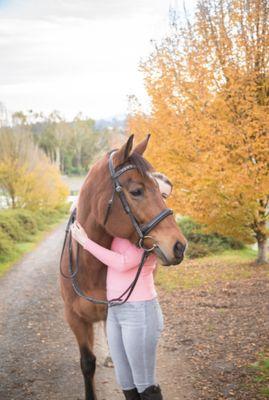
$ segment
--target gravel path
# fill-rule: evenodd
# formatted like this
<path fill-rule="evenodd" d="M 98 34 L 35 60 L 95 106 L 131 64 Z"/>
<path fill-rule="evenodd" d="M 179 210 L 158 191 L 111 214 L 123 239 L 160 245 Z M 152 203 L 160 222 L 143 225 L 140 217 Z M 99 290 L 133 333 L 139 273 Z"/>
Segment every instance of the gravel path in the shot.
<path fill-rule="evenodd" d="M 82 400 L 84 392 L 82 377 L 79 365 L 79 356 L 75 338 L 63 318 L 63 303 L 59 292 L 58 271 L 59 258 L 62 245 L 66 222 L 59 225 L 52 233 L 48 234 L 41 244 L 33 251 L 25 256 L 20 262 L 16 263 L 6 275 L 0 280 L 0 338 L 1 342 L 0 355 L 0 400 L 6 400 L 36 399 L 41 400 Z M 182 354 L 178 350 L 166 346 L 165 331 L 159 346 L 158 361 L 158 376 L 164 395 L 165 400 L 197 399 L 190 384 L 191 377 Z M 98 400 L 115 400 L 122 399 L 121 393 L 115 381 L 113 368 L 105 367 L 103 363 L 107 353 L 107 347 L 102 324 L 96 324 L 96 335 L 95 352 L 98 362 L 96 377 L 96 384 Z"/>

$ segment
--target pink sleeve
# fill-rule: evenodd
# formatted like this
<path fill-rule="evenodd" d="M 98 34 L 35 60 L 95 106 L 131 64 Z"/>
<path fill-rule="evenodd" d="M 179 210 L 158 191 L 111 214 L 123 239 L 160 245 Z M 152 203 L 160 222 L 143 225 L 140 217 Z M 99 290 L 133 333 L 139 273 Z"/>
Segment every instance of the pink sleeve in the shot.
<path fill-rule="evenodd" d="M 99 260 L 106 265 L 118 271 L 122 271 L 131 269 L 137 266 L 140 262 L 142 258 L 143 253 L 142 249 L 138 248 L 130 243 L 125 246 L 120 252 L 116 252 L 103 247 L 92 240 L 88 238 L 83 248 L 88 251 L 92 254 Z"/>

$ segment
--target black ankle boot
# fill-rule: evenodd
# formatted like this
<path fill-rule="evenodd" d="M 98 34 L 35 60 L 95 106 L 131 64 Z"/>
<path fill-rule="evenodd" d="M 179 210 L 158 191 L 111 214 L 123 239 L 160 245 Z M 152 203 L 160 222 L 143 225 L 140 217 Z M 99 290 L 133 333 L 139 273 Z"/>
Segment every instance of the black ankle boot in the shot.
<path fill-rule="evenodd" d="M 163 400 L 163 399 L 160 387 L 159 385 L 152 385 L 144 390 L 140 395 L 141 400 Z"/>
<path fill-rule="evenodd" d="M 129 390 L 123 390 L 124 396 L 125 394 L 125 399 L 128 400 L 139 400 L 141 399 L 139 394 L 136 388 Z"/>

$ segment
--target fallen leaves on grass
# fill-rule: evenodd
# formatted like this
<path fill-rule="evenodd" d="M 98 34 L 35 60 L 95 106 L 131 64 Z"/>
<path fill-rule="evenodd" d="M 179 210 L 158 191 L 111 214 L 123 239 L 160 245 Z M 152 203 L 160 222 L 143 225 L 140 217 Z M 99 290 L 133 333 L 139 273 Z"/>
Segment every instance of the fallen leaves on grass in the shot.
<path fill-rule="evenodd" d="M 168 268 L 159 268 L 158 277 L 159 291 L 166 324 L 165 335 L 165 345 L 167 349 L 178 353 L 179 358 L 182 351 L 191 365 L 195 388 L 198 392 L 200 400 L 218 400 L 222 399 L 239 400 L 260 400 L 269 398 L 265 383 L 261 380 L 254 379 L 258 372 L 248 366 L 256 362 L 258 353 L 269 347 L 269 289 L 268 266 L 257 267 L 245 261 L 237 264 L 201 260 L 186 262 L 184 266 Z M 263 373 L 262 364 L 258 364 L 260 377 Z"/>

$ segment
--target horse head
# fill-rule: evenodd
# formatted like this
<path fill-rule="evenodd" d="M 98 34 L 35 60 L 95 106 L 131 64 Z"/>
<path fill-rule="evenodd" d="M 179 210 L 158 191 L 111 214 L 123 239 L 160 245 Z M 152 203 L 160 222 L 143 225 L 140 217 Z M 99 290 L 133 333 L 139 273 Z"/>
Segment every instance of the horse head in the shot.
<path fill-rule="evenodd" d="M 141 228 L 168 209 L 160 191 L 158 183 L 152 174 L 155 171 L 154 168 L 143 156 L 149 142 L 150 134 L 133 149 L 133 141 L 134 137 L 132 134 L 121 147 L 113 152 L 113 156 L 111 160 L 115 174 L 120 170 L 120 175 L 117 177 L 118 183 L 132 215 Z M 104 158 L 97 162 L 92 168 L 88 177 L 91 184 L 87 185 L 87 179 L 84 184 L 85 188 L 82 191 L 89 185 L 90 191 L 88 198 L 91 206 L 88 210 L 94 218 L 96 225 L 112 237 L 121 237 L 129 239 L 132 243 L 139 243 L 139 235 L 129 215 L 124 209 L 122 201 L 115 191 L 115 187 L 109 166 L 109 158 L 112 153 L 107 153 Z M 143 247 L 148 248 L 153 247 L 155 253 L 163 265 L 172 265 L 179 264 L 183 259 L 187 241 L 177 225 L 172 213 L 166 213 L 164 218 L 154 225 L 149 234 L 143 240 Z M 110 214 L 105 218 L 107 212 Z"/>

